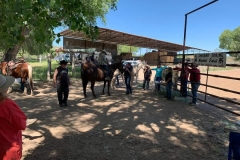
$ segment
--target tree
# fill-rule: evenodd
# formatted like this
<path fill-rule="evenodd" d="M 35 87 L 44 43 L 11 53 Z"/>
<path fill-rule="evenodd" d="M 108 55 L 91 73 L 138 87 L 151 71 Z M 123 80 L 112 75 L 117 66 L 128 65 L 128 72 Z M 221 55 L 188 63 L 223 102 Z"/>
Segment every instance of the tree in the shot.
<path fill-rule="evenodd" d="M 28 37 L 25 41 L 22 46 L 22 49 L 32 55 L 40 55 L 46 53 L 50 51 L 52 47 L 52 43 L 53 39 L 47 39 L 44 41 L 37 42 L 35 38 L 33 36 L 29 36 L 31 37 Z"/>
<path fill-rule="evenodd" d="M 139 47 L 128 46 L 124 45 L 118 45 L 118 53 L 120 53 L 125 52 L 130 53 L 130 52 L 134 54 L 135 53 L 139 50 Z"/>
<path fill-rule="evenodd" d="M 105 16 L 109 9 L 116 9 L 117 0 L 83 0 L 79 1 L 75 0 L 0 0 L 0 29 L 1 27 L 0 33 L 1 37 L 0 42 L 0 50 L 4 50 L 8 52 L 5 53 L 5 60 L 9 60 L 14 59 L 21 48 L 28 38 L 31 37 L 37 42 L 41 42 L 43 43 L 49 39 L 56 38 L 58 37 L 57 41 L 59 42 L 60 35 L 54 34 L 54 28 L 61 26 L 66 26 L 73 30 L 82 31 L 86 33 L 86 35 L 92 38 L 96 37 L 97 33 L 96 21 L 98 18 L 105 22 Z"/>
<path fill-rule="evenodd" d="M 240 27 L 237 28 L 232 31 L 228 30 L 223 31 L 219 38 L 220 43 L 219 47 L 223 49 L 225 49 L 231 51 L 240 51 Z M 232 54 L 230 55 L 235 57 L 238 55 L 236 54 Z"/>

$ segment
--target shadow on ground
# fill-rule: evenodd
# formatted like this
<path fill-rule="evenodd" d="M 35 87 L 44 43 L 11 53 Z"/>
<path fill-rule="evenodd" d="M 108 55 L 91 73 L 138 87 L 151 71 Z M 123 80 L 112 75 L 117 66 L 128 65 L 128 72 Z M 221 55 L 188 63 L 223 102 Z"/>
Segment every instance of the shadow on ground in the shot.
<path fill-rule="evenodd" d="M 39 87 L 39 94 L 35 96 L 23 96 L 19 93 L 14 93 L 10 95 L 21 107 L 30 119 L 37 118 L 36 122 L 29 125 L 27 129 L 23 132 L 23 160 L 42 159 L 80 159 L 94 160 L 143 159 L 150 160 L 169 159 L 211 159 L 222 160 L 227 158 L 227 154 L 228 136 L 230 129 L 219 119 L 220 115 L 209 113 L 201 109 L 201 106 L 195 107 L 189 106 L 184 99 L 178 98 L 174 101 L 165 100 L 162 93 L 155 93 L 151 90 L 147 91 L 143 91 L 135 85 L 134 95 L 125 95 L 125 90 L 123 87 L 112 91 L 112 96 L 100 96 L 102 85 L 100 82 L 96 87 L 98 98 L 83 98 L 81 83 L 77 81 L 71 88 L 69 99 L 69 107 L 63 108 L 58 107 L 56 97 L 55 89 L 46 83 L 44 88 Z M 231 116 L 227 113 L 221 117 L 225 117 Z M 90 90 L 88 87 L 88 95 L 91 95 Z"/>

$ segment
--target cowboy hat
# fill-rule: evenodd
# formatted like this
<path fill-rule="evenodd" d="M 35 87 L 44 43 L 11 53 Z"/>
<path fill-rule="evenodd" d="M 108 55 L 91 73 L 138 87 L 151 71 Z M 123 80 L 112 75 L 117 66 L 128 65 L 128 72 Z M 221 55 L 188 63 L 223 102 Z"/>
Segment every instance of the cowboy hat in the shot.
<path fill-rule="evenodd" d="M 11 76 L 4 76 L 0 74 L 0 93 L 4 92 L 5 91 L 14 83 L 15 79 Z"/>
<path fill-rule="evenodd" d="M 62 62 L 61 60 L 59 64 L 62 65 L 60 64 L 65 64 L 65 66 L 68 62 L 64 60 L 62 60 Z"/>

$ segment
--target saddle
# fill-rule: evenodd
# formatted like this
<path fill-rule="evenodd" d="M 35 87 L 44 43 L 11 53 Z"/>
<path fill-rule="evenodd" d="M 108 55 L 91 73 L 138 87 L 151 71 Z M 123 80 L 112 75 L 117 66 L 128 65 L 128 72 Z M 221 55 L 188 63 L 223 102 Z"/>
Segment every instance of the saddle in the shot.
<path fill-rule="evenodd" d="M 14 71 L 15 67 L 16 69 L 19 64 L 26 63 L 26 62 L 24 59 L 20 59 L 16 62 L 15 62 L 12 60 L 8 62 L 6 67 L 7 73 L 7 75 L 12 75 L 12 71 L 13 69 Z"/>
<path fill-rule="evenodd" d="M 102 70 L 106 77 L 107 72 L 104 66 L 105 65 L 101 65 L 95 64 L 97 67 L 98 68 Z M 108 70 L 109 74 L 108 72 L 109 76 L 111 73 L 111 71 L 108 64 L 108 68 L 109 72 Z"/>

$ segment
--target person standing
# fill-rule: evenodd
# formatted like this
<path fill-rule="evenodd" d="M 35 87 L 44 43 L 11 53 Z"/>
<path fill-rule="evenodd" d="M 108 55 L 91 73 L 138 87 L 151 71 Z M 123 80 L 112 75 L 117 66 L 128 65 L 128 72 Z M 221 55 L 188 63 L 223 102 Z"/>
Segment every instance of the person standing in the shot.
<path fill-rule="evenodd" d="M 180 77 L 181 81 L 181 85 L 180 92 L 182 97 L 186 97 L 187 95 L 187 86 L 189 75 L 189 70 L 187 62 L 186 64 L 185 62 L 183 71 L 182 73 L 182 68 L 178 67 L 175 68 L 179 71 L 181 71 Z"/>
<path fill-rule="evenodd" d="M 105 50 L 103 50 L 99 55 L 98 61 L 98 65 L 102 65 L 104 69 L 106 72 L 105 80 L 110 80 L 109 74 L 109 70 L 108 65 L 109 64 L 107 58 L 106 59 L 106 54 L 107 54 Z"/>
<path fill-rule="evenodd" d="M 191 69 L 189 69 L 190 75 L 191 88 L 192 92 L 192 102 L 190 102 L 191 107 L 192 106 L 196 106 L 197 99 L 197 95 L 198 89 L 200 85 L 200 70 L 197 68 L 197 64 L 195 63 L 193 63 L 191 67 Z"/>
<path fill-rule="evenodd" d="M 167 73 L 165 78 L 166 88 L 166 96 L 163 98 L 168 98 L 166 99 L 171 100 L 171 91 L 173 82 L 172 81 L 172 69 L 170 66 L 168 69 L 168 73 Z"/>
<path fill-rule="evenodd" d="M 162 67 L 159 63 L 157 66 L 157 68 L 153 68 L 150 70 L 155 70 L 156 72 L 155 77 L 155 81 L 159 82 L 156 84 L 155 85 L 155 91 L 160 91 L 160 82 L 162 79 L 162 72 L 165 68 L 166 67 Z"/>
<path fill-rule="evenodd" d="M 67 101 L 68 101 L 69 90 L 70 80 L 68 74 L 67 64 L 68 62 L 64 60 L 63 60 L 59 62 L 60 66 L 57 68 L 55 70 L 53 78 L 54 86 L 58 87 L 57 88 L 57 95 L 58 97 L 59 107 L 63 107 L 63 106 L 67 107 L 68 105 Z"/>
<path fill-rule="evenodd" d="M 26 130 L 26 122 L 27 118 L 20 108 L 14 101 L 9 98 L 8 98 L 6 94 L 9 87 L 10 86 L 14 83 L 15 79 L 13 77 L 0 75 L 0 159 L 3 160 L 20 160 L 22 156 L 22 130 Z"/>
<path fill-rule="evenodd" d="M 149 88 L 149 83 L 151 78 L 152 72 L 149 66 L 146 66 L 143 71 L 144 73 L 144 74 L 143 89 L 146 90 L 144 89 L 148 90 Z"/>
<path fill-rule="evenodd" d="M 130 84 L 131 82 L 131 76 L 132 68 L 130 64 L 128 62 L 125 67 L 124 73 L 126 88 L 126 94 L 131 94 L 132 96 L 132 89 Z"/>

